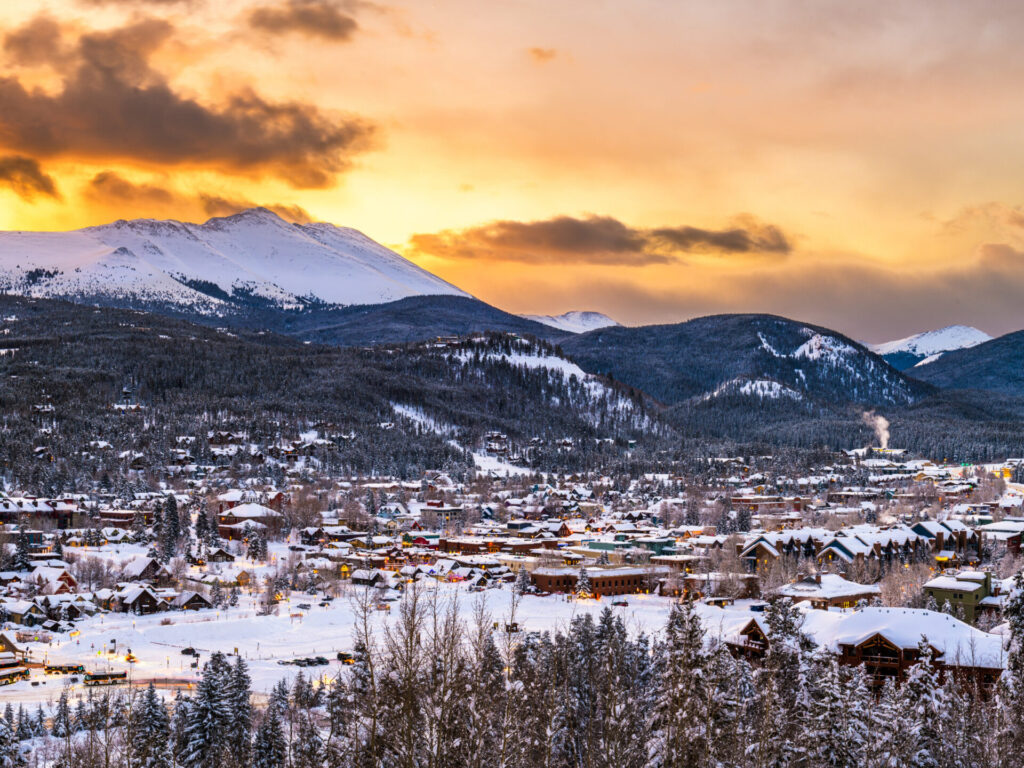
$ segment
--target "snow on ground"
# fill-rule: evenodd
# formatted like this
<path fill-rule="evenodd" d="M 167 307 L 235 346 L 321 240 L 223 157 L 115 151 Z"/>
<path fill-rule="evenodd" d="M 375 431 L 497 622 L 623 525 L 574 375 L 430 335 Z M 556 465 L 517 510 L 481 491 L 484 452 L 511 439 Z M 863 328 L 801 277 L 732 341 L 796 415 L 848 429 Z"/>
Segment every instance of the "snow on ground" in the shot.
<path fill-rule="evenodd" d="M 454 434 L 458 431 L 454 426 L 442 423 L 429 416 L 421 409 L 397 403 L 391 403 L 392 409 L 396 414 L 416 423 L 428 430 L 439 435 L 449 435 Z"/>
<path fill-rule="evenodd" d="M 723 383 L 712 392 L 700 397 L 701 401 L 732 394 L 736 394 L 764 399 L 774 399 L 789 398 L 795 400 L 803 400 L 803 395 L 799 392 L 776 381 L 764 379 L 752 379 L 736 378 Z"/>
<path fill-rule="evenodd" d="M 301 669 L 306 675 L 334 677 L 340 667 L 335 653 L 353 648 L 358 587 L 350 586 L 348 594 L 335 598 L 328 608 L 318 606 L 319 599 L 297 592 L 280 604 L 278 616 L 257 616 L 252 597 L 246 594 L 236 609 L 171 612 L 142 616 L 123 614 L 100 615 L 77 623 L 78 637 L 56 636 L 51 644 L 28 643 L 32 661 L 50 663 L 82 663 L 91 671 L 127 671 L 134 682 L 163 681 L 185 687 L 184 681 L 194 681 L 212 651 L 237 652 L 249 663 L 254 692 L 266 694 L 281 677 L 293 678 Z M 573 616 L 584 612 L 597 616 L 612 600 L 568 600 L 565 595 L 529 596 L 522 597 L 514 618 L 524 631 L 553 631 L 567 627 Z M 471 594 L 464 584 L 446 584 L 429 580 L 422 583 L 426 591 L 435 591 L 441 600 L 456 599 L 464 622 L 471 622 L 476 600 L 483 600 L 492 619 L 503 623 L 511 618 L 512 585 Z M 613 600 L 626 600 L 628 607 L 617 607 L 630 631 L 659 632 L 667 620 L 672 599 L 649 595 L 631 595 Z M 45 675 L 41 669 L 33 669 L 31 679 L 0 688 L 0 702 L 54 702 L 70 678 Z M 330 665 L 304 668 L 277 664 L 280 660 L 319 655 L 330 658 Z M 372 620 L 375 632 L 380 634 L 397 613 L 397 603 L 391 602 L 392 612 L 373 612 Z M 202 653 L 197 670 L 189 667 L 192 657 L 180 654 L 185 647 L 193 647 Z M 138 660 L 133 665 L 124 660 L 129 648 Z M 80 683 L 70 685 L 73 696 L 84 693 Z M 296 606 L 307 602 L 313 607 L 304 611 Z"/>
<path fill-rule="evenodd" d="M 533 474 L 533 470 L 512 464 L 498 457 L 478 452 L 472 453 L 474 463 L 478 470 L 500 476 L 525 476 Z"/>

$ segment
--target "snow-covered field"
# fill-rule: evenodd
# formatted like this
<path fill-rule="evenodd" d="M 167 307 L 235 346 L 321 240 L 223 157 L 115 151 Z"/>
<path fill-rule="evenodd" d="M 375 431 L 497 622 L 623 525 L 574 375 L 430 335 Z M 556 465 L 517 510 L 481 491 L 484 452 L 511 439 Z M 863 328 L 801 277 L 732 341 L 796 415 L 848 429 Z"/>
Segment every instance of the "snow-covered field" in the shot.
<path fill-rule="evenodd" d="M 77 637 L 55 635 L 51 644 L 29 642 L 30 660 L 43 663 L 81 663 L 90 671 L 127 671 L 133 682 L 163 681 L 172 687 L 197 678 L 197 673 L 212 651 L 236 652 L 248 661 L 256 694 L 267 693 L 281 677 L 293 678 L 301 668 L 307 675 L 332 677 L 340 667 L 335 653 L 353 648 L 357 615 L 356 602 L 358 587 L 353 587 L 326 607 L 318 606 L 319 599 L 297 591 L 279 605 L 278 615 L 258 616 L 251 595 L 243 594 L 239 606 L 230 609 L 163 613 L 151 615 L 106 614 L 79 622 Z M 526 595 L 520 601 L 514 617 L 523 631 L 555 630 L 567 626 L 574 615 L 586 612 L 596 615 L 613 600 L 569 600 L 560 594 L 541 597 Z M 471 621 L 477 599 L 483 600 L 492 619 L 503 623 L 511 617 L 512 585 L 471 594 L 465 585 L 440 583 L 430 580 L 421 583 L 425 589 L 436 590 L 440 600 L 456 600 L 466 623 Z M 626 607 L 615 607 L 632 631 L 659 632 L 667 620 L 672 599 L 647 595 L 628 595 Z M 0 688 L 0 702 L 54 702 L 70 678 L 45 675 L 42 669 L 33 669 L 30 680 Z M 318 655 L 330 658 L 331 665 L 303 668 L 277 662 Z M 391 612 L 374 612 L 372 620 L 377 633 L 397 614 L 398 603 L 391 602 Z M 190 669 L 192 658 L 180 652 L 190 646 L 201 652 L 198 669 Z M 84 692 L 80 683 L 71 685 L 73 696 Z M 138 659 L 132 664 L 124 659 L 129 650 Z M 310 610 L 300 610 L 297 604 L 309 602 Z"/>

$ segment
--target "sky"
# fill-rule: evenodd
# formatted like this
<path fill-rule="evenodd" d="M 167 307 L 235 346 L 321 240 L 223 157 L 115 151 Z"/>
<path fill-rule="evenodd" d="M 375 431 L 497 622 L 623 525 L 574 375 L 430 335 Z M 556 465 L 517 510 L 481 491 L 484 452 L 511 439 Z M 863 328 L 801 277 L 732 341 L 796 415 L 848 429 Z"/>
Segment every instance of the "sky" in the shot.
<path fill-rule="evenodd" d="M 485 301 L 513 312 L 603 311 L 625 324 L 667 323 L 718 312 L 769 312 L 814 322 L 874 343 L 958 322 L 998 334 L 1024 328 L 1024 56 L 1024 5 L 996 0 L 957 1 L 567 0 L 44 0 L 0 3 L 0 229 L 71 229 L 135 216 L 200 221 L 260 204 L 294 221 L 315 220 L 355 227 Z"/>

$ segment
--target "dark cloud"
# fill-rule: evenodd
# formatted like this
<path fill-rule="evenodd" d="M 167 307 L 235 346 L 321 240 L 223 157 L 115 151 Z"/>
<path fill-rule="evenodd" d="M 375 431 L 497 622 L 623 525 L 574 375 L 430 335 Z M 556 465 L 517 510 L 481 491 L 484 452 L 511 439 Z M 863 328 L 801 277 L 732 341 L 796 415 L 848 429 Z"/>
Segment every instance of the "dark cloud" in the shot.
<path fill-rule="evenodd" d="M 637 229 L 608 216 L 589 216 L 582 218 L 559 216 L 548 220 L 525 222 L 502 220 L 471 228 L 413 235 L 409 242 L 412 250 L 420 254 L 449 259 L 488 259 L 529 263 L 580 263 L 641 266 L 676 262 L 686 253 L 788 253 L 791 249 L 788 239 L 777 227 L 760 223 L 748 216 L 741 219 L 745 224 L 719 231 L 686 226 L 649 229 Z"/>
<path fill-rule="evenodd" d="M 61 91 L 55 94 L 27 88 L 13 76 L 0 77 L 0 145 L 30 155 L 128 159 L 154 164 L 203 166 L 227 173 L 247 175 L 273 174 L 298 187 L 326 187 L 348 166 L 353 155 L 368 148 L 374 132 L 372 125 L 358 118 L 330 118 L 314 105 L 299 102 L 273 103 L 250 91 L 233 94 L 219 104 L 207 105 L 177 93 L 163 75 L 150 67 L 149 58 L 174 32 L 170 22 L 148 18 L 119 29 L 84 34 L 64 51 L 56 44 L 49 62 L 66 74 Z M 9 57 L 22 64 L 38 64 L 42 54 L 23 43 L 28 37 L 48 34 L 38 20 L 5 36 L 4 45 Z"/>
<path fill-rule="evenodd" d="M 558 52 L 555 48 L 532 47 L 526 50 L 531 58 L 538 63 L 546 63 L 554 59 L 558 56 Z"/>
<path fill-rule="evenodd" d="M 297 223 L 308 223 L 312 221 L 312 217 L 305 209 L 298 205 L 276 204 L 269 204 L 259 205 L 253 201 L 242 199 L 232 199 L 219 196 L 200 193 L 199 199 L 206 214 L 210 216 L 229 216 L 256 207 L 263 207 L 273 212 L 285 220 Z"/>
<path fill-rule="evenodd" d="M 663 241 L 673 247 L 688 252 L 733 253 L 748 253 L 753 252 L 764 253 L 787 254 L 793 249 L 789 240 L 777 226 L 763 224 L 750 220 L 746 225 L 720 230 L 710 230 L 688 226 L 656 229 L 649 232 L 652 238 Z"/>
<path fill-rule="evenodd" d="M 69 53 L 63 40 L 60 27 L 56 20 L 46 15 L 40 15 L 18 29 L 6 35 L 3 42 L 3 50 L 8 60 L 21 65 L 34 65 L 47 63 L 58 64 L 64 63 Z"/>
<path fill-rule="evenodd" d="M 31 200 L 38 194 L 55 198 L 60 198 L 54 179 L 42 170 L 39 163 L 33 158 L 12 155 L 0 157 L 0 185 L 10 187 L 17 194 L 24 199 Z"/>
<path fill-rule="evenodd" d="M 330 0 L 289 0 L 282 4 L 274 6 L 264 6 L 253 9 L 248 16 L 248 23 L 252 28 L 275 34 L 284 33 L 296 33 L 312 37 L 318 37 L 338 42 L 350 40 L 358 29 L 358 24 L 353 17 L 343 12 L 339 4 Z"/>
<path fill-rule="evenodd" d="M 92 178 L 87 189 L 88 196 L 101 202 L 143 204 L 153 204 L 163 206 L 170 206 L 178 202 L 178 196 L 166 189 L 155 185 L 134 183 L 112 171 L 103 171 Z"/>
<path fill-rule="evenodd" d="M 86 196 L 95 201 L 121 209 L 128 207 L 134 211 L 145 211 L 145 215 L 163 216 L 168 215 L 181 216 L 183 211 L 201 212 L 207 216 L 228 216 L 256 207 L 267 208 L 288 221 L 306 223 L 312 221 L 310 214 L 300 206 L 285 204 L 260 204 L 249 199 L 230 197 L 211 193 L 185 194 L 154 184 L 133 182 L 113 171 L 103 171 L 92 178 L 85 190 Z"/>

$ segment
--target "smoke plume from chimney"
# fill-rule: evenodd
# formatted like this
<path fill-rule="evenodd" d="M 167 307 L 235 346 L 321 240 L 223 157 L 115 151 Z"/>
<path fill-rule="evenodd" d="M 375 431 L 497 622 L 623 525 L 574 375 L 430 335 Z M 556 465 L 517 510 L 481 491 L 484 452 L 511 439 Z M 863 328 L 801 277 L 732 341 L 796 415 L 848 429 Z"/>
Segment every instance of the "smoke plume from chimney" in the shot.
<path fill-rule="evenodd" d="M 890 436 L 889 430 L 890 422 L 885 418 L 872 412 L 865 412 L 862 417 L 864 423 L 873 429 L 879 444 L 879 448 L 883 450 L 888 448 Z"/>

